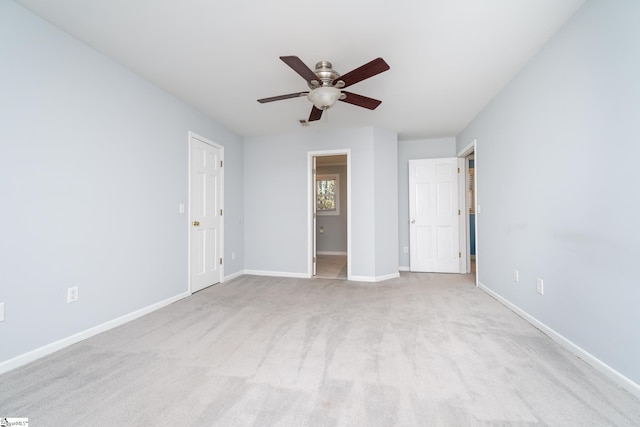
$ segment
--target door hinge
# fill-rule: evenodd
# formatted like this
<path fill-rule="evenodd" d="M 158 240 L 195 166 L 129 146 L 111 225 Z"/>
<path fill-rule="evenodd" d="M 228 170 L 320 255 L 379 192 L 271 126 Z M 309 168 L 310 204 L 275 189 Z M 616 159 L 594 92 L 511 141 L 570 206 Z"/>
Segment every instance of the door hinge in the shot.
<path fill-rule="evenodd" d="M 224 215 L 223 214 L 223 210 L 221 208 L 220 210 L 220 216 Z"/>
<path fill-rule="evenodd" d="M 461 258 L 461 252 L 459 252 L 459 258 Z"/>
<path fill-rule="evenodd" d="M 219 264 L 222 265 L 223 264 L 223 260 L 221 257 L 219 260 Z"/>
<path fill-rule="evenodd" d="M 461 211 L 459 209 L 458 211 L 458 215 L 460 216 L 461 215 Z"/>
<path fill-rule="evenodd" d="M 461 173 L 460 168 L 457 168 L 458 174 L 460 174 Z"/>
<path fill-rule="evenodd" d="M 220 164 L 221 169 L 223 166 L 223 162 L 221 159 Z"/>
<path fill-rule="evenodd" d="M 316 257 L 314 257 L 313 260 L 314 263 L 316 263 Z"/>

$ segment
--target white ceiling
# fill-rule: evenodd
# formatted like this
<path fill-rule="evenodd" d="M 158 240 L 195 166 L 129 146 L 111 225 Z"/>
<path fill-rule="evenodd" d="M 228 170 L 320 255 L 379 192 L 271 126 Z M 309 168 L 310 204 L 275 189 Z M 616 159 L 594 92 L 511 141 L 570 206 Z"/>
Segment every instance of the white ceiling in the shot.
<path fill-rule="evenodd" d="M 16 0 L 21 4 L 241 135 L 249 136 L 373 125 L 397 132 L 403 140 L 457 135 L 584 2 L 580 0 L 328 0 L 321 2 L 298 0 Z M 302 129 L 298 121 L 308 117 L 312 105 L 305 97 L 260 104 L 255 99 L 308 90 L 304 80 L 278 58 L 284 55 L 297 55 L 311 68 L 320 60 L 330 61 L 337 72 L 343 74 L 377 57 L 383 57 L 390 66 L 390 70 L 350 87 L 349 91 L 382 100 L 382 104 L 374 112 L 339 101 L 320 121 Z"/>

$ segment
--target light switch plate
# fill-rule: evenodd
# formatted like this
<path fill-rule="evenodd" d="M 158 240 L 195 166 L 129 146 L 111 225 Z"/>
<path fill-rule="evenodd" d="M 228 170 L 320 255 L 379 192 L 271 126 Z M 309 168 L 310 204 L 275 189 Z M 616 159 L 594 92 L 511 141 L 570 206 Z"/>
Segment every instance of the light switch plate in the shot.
<path fill-rule="evenodd" d="M 78 299 L 78 288 L 77 286 L 75 287 L 71 287 L 67 289 L 67 303 L 71 303 L 77 301 Z"/>
<path fill-rule="evenodd" d="M 4 302 L 1 302 L 0 305 L 0 321 L 4 321 L 5 314 L 4 309 Z"/>

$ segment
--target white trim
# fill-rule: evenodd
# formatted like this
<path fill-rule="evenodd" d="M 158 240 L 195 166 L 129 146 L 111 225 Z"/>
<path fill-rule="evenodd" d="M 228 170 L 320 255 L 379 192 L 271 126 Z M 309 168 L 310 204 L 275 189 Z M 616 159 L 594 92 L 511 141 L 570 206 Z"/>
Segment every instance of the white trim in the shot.
<path fill-rule="evenodd" d="M 305 273 L 282 272 L 276 271 L 254 270 L 244 270 L 243 274 L 250 275 L 260 276 L 277 277 L 301 278 L 310 278 L 309 274 Z"/>
<path fill-rule="evenodd" d="M 41 347 L 0 363 L 0 374 L 2 374 L 53 353 L 74 344 L 127 323 L 145 315 L 160 309 L 182 299 L 190 296 L 190 292 L 184 292 L 175 296 L 119 317 L 96 326 L 72 335 Z"/>
<path fill-rule="evenodd" d="M 347 254 L 347 252 L 335 251 L 317 251 L 316 254 L 319 255 L 331 255 L 346 256 Z"/>
<path fill-rule="evenodd" d="M 635 396 L 640 398 L 640 385 L 631 380 L 579 346 L 523 310 L 484 285 L 478 282 L 478 287 L 504 305 L 545 334 L 555 342 L 581 359 L 598 371 Z"/>
<path fill-rule="evenodd" d="M 466 188 L 468 173 L 468 163 L 465 158 L 457 157 L 457 163 L 458 173 L 457 177 L 458 185 L 458 208 L 460 213 L 458 217 L 459 251 L 460 256 L 458 268 L 458 274 L 466 274 L 470 265 L 465 244 L 469 223 L 468 214 L 469 210 L 466 202 L 467 196 Z"/>
<path fill-rule="evenodd" d="M 244 274 L 245 274 L 244 270 L 240 270 L 236 272 L 224 277 L 224 282 L 229 281 L 238 277 Z"/>
<path fill-rule="evenodd" d="M 394 273 L 386 275 L 380 276 L 351 276 L 349 280 L 364 282 L 378 282 L 392 279 L 399 278 L 400 276 L 399 271 L 398 273 Z"/>
<path fill-rule="evenodd" d="M 342 155 L 346 155 L 347 160 L 346 164 L 347 170 L 347 213 L 347 280 L 354 280 L 351 275 L 352 270 L 351 233 L 352 228 L 351 223 L 351 196 L 352 192 L 351 185 L 351 149 L 337 149 L 333 150 L 307 151 L 308 163 L 308 221 L 308 272 L 306 277 L 313 277 L 314 236 L 313 235 L 314 229 L 313 206 L 315 206 L 314 193 L 315 183 L 313 175 L 313 159 L 317 156 Z"/>
<path fill-rule="evenodd" d="M 249 275 L 271 277 L 303 278 L 310 278 L 310 276 L 304 273 L 282 272 L 277 271 L 255 270 L 242 270 L 225 278 L 228 280 L 244 275 Z M 399 272 L 381 276 L 353 276 L 348 280 L 364 282 L 378 282 L 397 278 L 401 277 Z M 399 271 L 409 271 L 407 267 L 399 267 Z"/>
<path fill-rule="evenodd" d="M 476 146 L 476 139 L 474 138 L 473 140 L 464 147 L 457 153 L 457 157 L 465 157 L 474 152 L 475 152 Z"/>
<path fill-rule="evenodd" d="M 410 271 L 410 267 L 406 266 L 399 266 L 398 269 L 399 271 L 404 272 L 408 272 Z"/>
<path fill-rule="evenodd" d="M 191 278 L 191 143 L 192 139 L 196 139 L 204 143 L 212 146 L 220 150 L 220 161 L 224 163 L 224 146 L 214 142 L 207 138 L 201 136 L 194 132 L 190 131 L 188 133 L 188 210 L 187 214 L 188 218 L 187 223 L 188 251 L 187 264 L 187 280 L 188 292 L 192 295 Z M 220 229 L 219 252 L 222 256 L 223 262 L 220 266 L 220 283 L 224 283 L 225 278 L 224 273 L 224 221 L 225 215 L 220 215 Z M 220 170 L 220 208 L 224 211 L 224 166 Z"/>

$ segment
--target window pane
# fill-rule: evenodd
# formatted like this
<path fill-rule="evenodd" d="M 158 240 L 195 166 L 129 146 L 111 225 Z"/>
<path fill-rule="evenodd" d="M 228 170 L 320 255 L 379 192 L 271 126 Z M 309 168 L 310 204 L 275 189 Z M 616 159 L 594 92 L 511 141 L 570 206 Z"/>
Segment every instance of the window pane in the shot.
<path fill-rule="evenodd" d="M 335 179 L 317 180 L 317 210 L 323 211 L 326 210 L 335 210 L 335 195 L 336 183 Z"/>
<path fill-rule="evenodd" d="M 318 174 L 316 177 L 316 211 L 321 215 L 339 215 L 340 211 L 339 204 L 339 197 L 340 185 L 339 174 Z"/>

